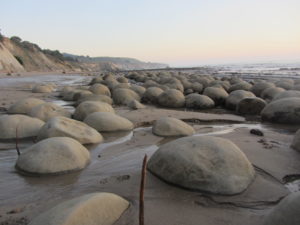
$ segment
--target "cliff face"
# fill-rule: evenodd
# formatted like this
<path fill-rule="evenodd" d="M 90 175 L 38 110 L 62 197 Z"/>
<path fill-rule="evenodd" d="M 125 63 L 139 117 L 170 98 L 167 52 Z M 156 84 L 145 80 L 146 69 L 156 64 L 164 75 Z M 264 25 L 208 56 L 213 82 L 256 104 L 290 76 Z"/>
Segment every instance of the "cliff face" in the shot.
<path fill-rule="evenodd" d="M 44 50 L 37 45 L 26 41 L 21 41 L 21 39 L 17 37 L 8 38 L 2 37 L 0 41 L 0 72 L 4 73 L 21 72 L 64 72 L 101 71 L 129 70 L 138 69 L 143 69 L 164 68 L 168 66 L 164 64 L 142 62 L 142 61 L 130 58 L 104 57 L 98 57 L 90 58 L 92 57 L 79 56 L 68 54 L 62 54 L 58 51 Z"/>
<path fill-rule="evenodd" d="M 14 72 L 35 71 L 39 72 L 54 71 L 82 71 L 84 68 L 74 62 L 68 61 L 55 55 L 56 51 L 42 50 L 36 45 L 28 42 L 24 42 L 12 40 L 8 38 L 4 38 L 0 44 L 0 72 Z"/>

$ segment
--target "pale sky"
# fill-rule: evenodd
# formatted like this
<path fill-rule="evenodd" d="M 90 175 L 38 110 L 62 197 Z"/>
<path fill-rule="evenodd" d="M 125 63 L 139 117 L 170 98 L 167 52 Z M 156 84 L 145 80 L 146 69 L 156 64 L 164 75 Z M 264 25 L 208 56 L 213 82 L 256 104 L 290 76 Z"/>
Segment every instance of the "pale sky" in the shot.
<path fill-rule="evenodd" d="M 288 62 L 300 62 L 300 0 L 144 0 L 22 0 L 1 0 L 0 23 L 1 32 L 7 36 L 18 36 L 25 40 L 36 43 L 41 47 L 80 55 L 99 56 L 133 57 L 144 61 L 161 62 L 167 63 L 172 66 L 191 66 L 207 64 L 218 64 L 248 62 Z"/>

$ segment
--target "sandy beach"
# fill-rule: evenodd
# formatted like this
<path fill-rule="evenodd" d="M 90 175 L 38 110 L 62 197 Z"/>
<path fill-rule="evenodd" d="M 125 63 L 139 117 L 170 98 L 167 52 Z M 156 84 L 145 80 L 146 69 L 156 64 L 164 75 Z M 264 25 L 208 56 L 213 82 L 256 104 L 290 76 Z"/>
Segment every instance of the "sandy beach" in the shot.
<path fill-rule="evenodd" d="M 134 125 L 134 130 L 129 132 L 103 133 L 104 143 L 91 145 L 87 145 L 91 155 L 91 162 L 86 168 L 80 171 L 57 176 L 25 176 L 17 172 L 14 166 L 17 158 L 14 142 L 0 142 L 0 225 L 27 224 L 42 212 L 70 198 L 93 192 L 111 192 L 121 196 L 130 202 L 130 206 L 115 224 L 120 225 L 138 225 L 138 207 L 140 175 L 143 157 L 146 153 L 150 157 L 162 145 L 177 138 L 165 138 L 154 135 L 151 130 L 154 121 L 162 117 L 171 117 L 183 120 L 193 127 L 196 132 L 193 136 L 214 136 L 226 138 L 236 144 L 245 154 L 254 167 L 256 172 L 255 179 L 245 191 L 239 194 L 231 196 L 218 195 L 184 189 L 163 181 L 148 171 L 146 179 L 145 196 L 145 224 L 152 225 L 193 225 L 197 224 L 214 225 L 222 225 L 226 224 L 235 225 L 260 225 L 268 212 L 290 193 L 299 190 L 298 184 L 288 179 L 291 175 L 299 174 L 300 166 L 300 153 L 290 148 L 295 132 L 299 126 L 271 124 L 249 119 L 226 110 L 219 110 L 217 114 L 212 110 L 197 110 L 161 108 L 151 104 L 146 104 L 146 108 L 133 110 L 125 106 L 113 106 L 117 114 L 130 120 Z M 88 85 L 92 77 L 77 75 L 52 75 L 34 76 L 28 74 L 17 77 L 0 77 L 0 113 L 5 114 L 10 105 L 23 98 L 34 97 L 65 106 L 69 103 L 60 100 L 58 91 L 50 93 L 31 93 L 33 85 L 40 83 L 55 83 L 58 90 L 63 86 Z M 33 144 L 32 140 L 21 140 L 19 145 L 22 150 Z M 252 128 L 259 129 L 264 133 L 263 137 L 249 133 Z"/>

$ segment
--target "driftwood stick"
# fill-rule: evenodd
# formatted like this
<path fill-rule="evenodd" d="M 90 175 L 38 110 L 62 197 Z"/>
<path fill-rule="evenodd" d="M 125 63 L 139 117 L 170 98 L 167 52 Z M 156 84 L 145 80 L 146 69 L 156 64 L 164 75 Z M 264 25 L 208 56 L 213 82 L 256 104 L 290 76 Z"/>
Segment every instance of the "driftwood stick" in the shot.
<path fill-rule="evenodd" d="M 147 155 L 145 155 L 143 161 L 142 169 L 141 174 L 140 191 L 139 208 L 139 225 L 144 225 L 144 193 L 146 177 L 146 173 L 147 159 Z"/>
<path fill-rule="evenodd" d="M 15 140 L 16 144 L 16 148 L 18 156 L 20 156 L 21 152 L 20 154 L 19 144 L 18 131 L 18 125 L 16 128 L 16 142 Z"/>

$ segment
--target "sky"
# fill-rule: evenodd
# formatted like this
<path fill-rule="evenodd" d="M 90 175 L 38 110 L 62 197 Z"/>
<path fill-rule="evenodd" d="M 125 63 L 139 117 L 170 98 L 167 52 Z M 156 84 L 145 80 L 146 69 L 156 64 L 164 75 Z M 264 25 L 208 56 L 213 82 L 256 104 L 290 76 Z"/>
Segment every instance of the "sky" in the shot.
<path fill-rule="evenodd" d="M 244 63 L 265 62 L 300 62 L 300 0 L 104 0 L 1 0 L 0 23 L 1 33 L 7 36 L 18 36 L 23 39 L 37 44 L 41 47 L 79 55 L 100 56 L 131 57 L 146 61 L 167 63 L 171 66 L 194 66 L 206 64 Z"/>

